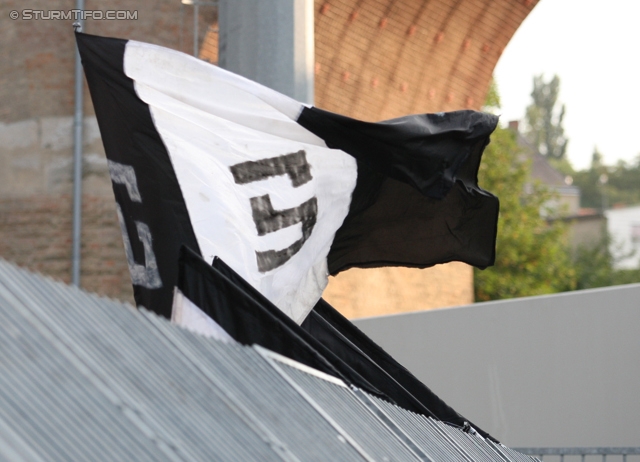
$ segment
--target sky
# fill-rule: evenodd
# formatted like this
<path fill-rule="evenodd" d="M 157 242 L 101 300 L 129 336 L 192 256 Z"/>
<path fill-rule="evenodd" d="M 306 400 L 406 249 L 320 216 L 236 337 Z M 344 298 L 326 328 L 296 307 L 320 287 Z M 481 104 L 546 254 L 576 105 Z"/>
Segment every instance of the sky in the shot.
<path fill-rule="evenodd" d="M 502 124 L 512 120 L 522 120 L 530 101 L 534 75 L 543 73 L 547 81 L 556 73 L 560 78 L 560 102 L 566 105 L 564 124 L 565 134 L 569 139 L 567 156 L 574 168 L 580 170 L 589 168 L 595 146 L 602 152 L 606 165 L 613 165 L 621 159 L 631 163 L 640 153 L 640 7 L 640 0 L 541 0 L 515 33 L 499 61 L 494 73 L 501 99 Z"/>

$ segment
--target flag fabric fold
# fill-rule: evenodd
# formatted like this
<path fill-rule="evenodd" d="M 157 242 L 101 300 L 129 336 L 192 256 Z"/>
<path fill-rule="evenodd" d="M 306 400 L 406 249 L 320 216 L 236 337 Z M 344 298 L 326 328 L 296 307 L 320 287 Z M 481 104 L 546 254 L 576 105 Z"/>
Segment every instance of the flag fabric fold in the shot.
<path fill-rule="evenodd" d="M 460 427 L 470 424 L 484 437 L 497 442 L 492 436 L 478 428 L 448 405 L 409 371 L 328 303 L 322 297 L 300 326 L 327 348 L 343 358 L 348 364 L 358 363 L 362 364 L 378 377 L 392 377 L 404 391 L 429 410 L 430 414 L 441 420 Z M 371 379 L 372 383 L 379 384 L 378 379 Z M 369 378 L 369 374 L 364 373 L 365 377 Z M 384 392 L 388 389 L 380 387 Z"/>
<path fill-rule="evenodd" d="M 107 155 L 136 302 L 169 318 L 176 277 L 180 245 L 186 245 L 207 261 L 219 256 L 245 280 L 296 322 L 300 324 L 322 295 L 328 276 L 349 268 L 400 265 L 421 268 L 456 260 L 483 267 L 493 264 L 498 206 L 497 198 L 479 188 L 476 176 L 482 153 L 497 122 L 497 117 L 473 111 L 409 116 L 380 123 L 363 122 L 304 105 L 263 86 L 182 53 L 141 42 L 75 34 Z"/>
<path fill-rule="evenodd" d="M 462 428 L 468 421 L 445 403 L 427 387 L 326 302 L 321 298 L 300 327 L 217 257 L 210 265 L 189 249 L 182 248 L 180 258 L 180 273 L 177 290 L 210 317 L 235 340 L 243 344 L 257 344 L 316 369 L 342 379 L 346 383 L 357 387 L 411 411 L 438 419 Z M 492 438 L 482 430 L 477 429 L 485 437 Z"/>
<path fill-rule="evenodd" d="M 172 308 L 171 321 L 174 324 L 179 325 L 197 334 L 231 344 L 236 341 L 226 331 L 198 306 L 189 299 L 175 286 Z"/>
<path fill-rule="evenodd" d="M 210 318 L 234 340 L 245 345 L 257 344 L 308 366 L 339 378 L 348 383 L 381 397 L 387 397 L 348 364 L 303 329 L 217 257 L 211 266 L 187 247 L 182 247 L 179 260 L 178 294 L 191 302 Z M 199 330 L 197 325 L 191 326 L 185 323 L 178 323 L 192 330 Z"/>

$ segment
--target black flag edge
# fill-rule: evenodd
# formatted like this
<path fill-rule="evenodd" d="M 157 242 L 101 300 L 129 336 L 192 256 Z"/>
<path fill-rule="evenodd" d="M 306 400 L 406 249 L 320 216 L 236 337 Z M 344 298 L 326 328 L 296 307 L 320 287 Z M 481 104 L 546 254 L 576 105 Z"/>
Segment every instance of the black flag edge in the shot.
<path fill-rule="evenodd" d="M 126 40 L 75 33 L 76 39 L 109 165 L 114 193 L 129 267 L 131 273 L 136 304 L 144 306 L 167 318 L 171 315 L 172 294 L 178 271 L 177 264 L 180 246 L 184 244 L 199 252 L 199 246 L 191 224 L 186 204 L 166 147 L 154 124 L 149 106 L 138 97 L 133 82 L 123 71 Z"/>
<path fill-rule="evenodd" d="M 211 265 L 236 284 L 240 288 L 250 294 L 268 311 L 302 337 L 326 358 L 347 377 L 346 382 L 368 391 L 367 386 L 373 387 L 374 394 L 378 394 L 386 400 L 418 413 L 438 418 L 425 404 L 414 397 L 388 373 L 355 346 L 350 345 L 345 348 L 335 348 L 336 345 L 323 341 L 294 322 L 267 300 L 222 260 L 216 257 Z M 344 339 L 345 343 L 350 343 L 348 339 Z"/>
<path fill-rule="evenodd" d="M 184 247 L 180 250 L 178 288 L 182 294 L 220 325 L 235 340 L 244 345 L 258 344 L 282 355 L 341 379 L 346 383 L 355 385 L 374 395 L 393 401 L 339 357 L 303 329 L 249 284 L 218 257 L 211 266 L 191 249 Z"/>
<path fill-rule="evenodd" d="M 466 422 L 473 426 L 483 437 L 488 438 L 497 443 L 498 441 L 489 434 L 476 426 L 448 405 L 408 370 L 327 302 L 321 298 L 301 325 L 301 327 L 322 342 L 327 348 L 334 349 L 350 348 L 357 354 L 364 355 L 374 362 L 431 411 L 438 419 L 456 426 L 464 427 Z"/>
<path fill-rule="evenodd" d="M 216 258 L 212 265 L 241 288 L 257 298 L 265 301 L 264 308 L 270 311 L 297 332 L 303 331 L 299 335 L 310 341 L 319 352 L 332 352 L 331 359 L 337 357 L 353 368 L 381 390 L 387 400 L 418 413 L 431 416 L 457 426 L 462 426 L 466 420 L 445 403 L 395 360 L 345 318 L 327 302 L 322 298 L 300 327 L 294 323 L 267 300 L 220 259 Z M 414 389 L 422 391 L 422 400 L 416 398 L 409 389 L 394 376 L 394 369 L 382 366 L 377 360 L 381 359 L 401 370 L 414 381 L 419 382 L 420 388 L 406 380 Z M 324 324 L 319 329 L 319 324 Z"/>

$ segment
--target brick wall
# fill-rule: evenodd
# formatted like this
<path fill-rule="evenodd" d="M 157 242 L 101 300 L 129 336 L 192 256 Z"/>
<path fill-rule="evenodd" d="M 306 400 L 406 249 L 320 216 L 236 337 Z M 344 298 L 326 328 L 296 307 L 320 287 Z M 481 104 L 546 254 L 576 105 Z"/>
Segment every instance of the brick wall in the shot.
<path fill-rule="evenodd" d="M 408 0 L 316 0 L 315 30 L 316 46 L 316 104 L 330 110 L 366 120 L 377 120 L 396 117 L 410 113 L 448 111 L 466 108 L 479 109 L 482 105 L 494 67 L 512 35 L 538 0 L 446 0 L 430 1 Z"/>
<path fill-rule="evenodd" d="M 69 195 L 38 195 L 21 198 L 0 199 L 0 256 L 21 266 L 69 283 L 71 272 L 72 201 Z M 81 286 L 87 290 L 133 303 L 133 295 L 123 248 L 122 240 L 113 203 L 104 197 L 94 197 L 85 195 L 83 199 L 82 256 Z"/>
<path fill-rule="evenodd" d="M 75 40 L 71 20 L 10 20 L 9 13 L 14 10 L 20 12 L 26 8 L 46 11 L 57 10 L 71 10 L 75 8 L 75 0 L 33 0 L 26 2 L 19 0 L 6 0 L 0 3 L 0 38 L 2 58 L 0 65 L 0 122 L 6 123 L 44 116 L 68 116 L 73 114 L 74 102 L 74 66 Z M 192 31 L 193 17 L 193 7 L 182 5 L 179 0 L 156 0 L 152 2 L 133 2 L 125 0 L 85 0 L 85 10 L 118 10 L 137 11 L 138 20 L 87 20 L 84 29 L 85 33 L 144 41 L 191 53 L 193 47 Z M 204 38 L 209 24 L 216 20 L 216 7 L 202 6 L 199 10 L 199 41 Z M 93 110 L 85 85 L 85 113 L 92 114 Z"/>
<path fill-rule="evenodd" d="M 426 269 L 401 268 L 351 269 L 332 278 L 323 296 L 329 303 L 338 308 L 346 317 L 353 318 L 367 317 L 428 309 L 438 307 L 446 307 L 473 303 L 473 275 L 472 268 L 464 263 L 455 262 Z"/>

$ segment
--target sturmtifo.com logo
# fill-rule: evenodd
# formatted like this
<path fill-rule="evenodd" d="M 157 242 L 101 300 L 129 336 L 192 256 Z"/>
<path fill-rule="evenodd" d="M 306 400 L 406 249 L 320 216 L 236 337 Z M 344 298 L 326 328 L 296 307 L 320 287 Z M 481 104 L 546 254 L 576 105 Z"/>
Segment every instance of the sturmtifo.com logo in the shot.
<path fill-rule="evenodd" d="M 138 10 L 85 10 L 76 9 L 68 10 L 39 10 L 25 9 L 21 11 L 14 10 L 10 12 L 10 18 L 14 20 L 20 19 L 25 20 L 74 20 L 74 21 L 91 19 L 96 20 L 138 20 Z"/>

